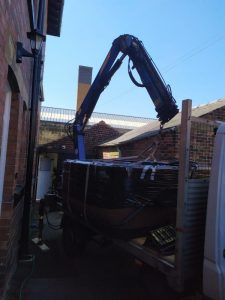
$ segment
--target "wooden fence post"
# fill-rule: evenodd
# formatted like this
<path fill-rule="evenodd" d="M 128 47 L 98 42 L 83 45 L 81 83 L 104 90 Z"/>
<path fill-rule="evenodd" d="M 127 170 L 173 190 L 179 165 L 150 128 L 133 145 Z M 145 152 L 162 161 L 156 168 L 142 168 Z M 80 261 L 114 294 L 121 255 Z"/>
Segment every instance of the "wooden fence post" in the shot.
<path fill-rule="evenodd" d="M 177 283 L 182 291 L 184 285 L 183 254 L 184 245 L 185 223 L 184 216 L 185 206 L 187 201 L 188 191 L 189 165 L 190 142 L 191 126 L 191 118 L 192 104 L 192 100 L 188 99 L 187 100 L 183 100 L 182 105 L 181 121 L 180 138 L 179 164 L 178 188 L 177 203 L 177 208 L 176 231 L 176 253 L 175 264 L 177 275 Z"/>

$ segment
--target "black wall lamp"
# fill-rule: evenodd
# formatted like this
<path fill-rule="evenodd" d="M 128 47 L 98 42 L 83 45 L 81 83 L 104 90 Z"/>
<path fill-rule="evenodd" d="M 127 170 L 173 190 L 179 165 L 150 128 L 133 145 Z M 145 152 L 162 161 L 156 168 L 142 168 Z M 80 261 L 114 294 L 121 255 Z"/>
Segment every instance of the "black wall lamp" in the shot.
<path fill-rule="evenodd" d="M 23 48 L 23 44 L 21 42 L 17 42 L 16 47 L 17 45 L 16 52 L 16 62 L 18 63 L 22 63 L 22 58 L 25 57 L 33 57 L 37 55 L 38 55 L 41 50 L 42 46 L 42 43 L 45 41 L 46 37 L 37 30 L 33 30 L 33 31 L 27 33 L 27 36 L 30 40 L 30 42 L 32 53 Z"/>

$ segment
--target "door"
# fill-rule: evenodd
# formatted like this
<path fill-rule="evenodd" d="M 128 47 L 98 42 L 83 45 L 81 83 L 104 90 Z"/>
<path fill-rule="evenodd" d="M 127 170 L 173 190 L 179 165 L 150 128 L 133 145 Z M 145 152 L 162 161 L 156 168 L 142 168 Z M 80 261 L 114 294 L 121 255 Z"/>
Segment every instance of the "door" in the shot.
<path fill-rule="evenodd" d="M 52 162 L 51 158 L 47 157 L 40 157 L 39 165 L 38 176 L 37 190 L 36 199 L 39 200 L 43 198 L 44 198 L 45 194 L 49 191 L 52 185 Z"/>
<path fill-rule="evenodd" d="M 3 194 L 4 180 L 5 174 L 6 158 L 7 154 L 8 136 L 10 119 L 11 99 L 12 92 L 9 86 L 9 84 L 7 84 L 7 87 L 5 100 L 5 104 L 3 116 L 2 136 L 2 138 L 0 141 L 0 189 L 0 210 L 3 198 Z"/>

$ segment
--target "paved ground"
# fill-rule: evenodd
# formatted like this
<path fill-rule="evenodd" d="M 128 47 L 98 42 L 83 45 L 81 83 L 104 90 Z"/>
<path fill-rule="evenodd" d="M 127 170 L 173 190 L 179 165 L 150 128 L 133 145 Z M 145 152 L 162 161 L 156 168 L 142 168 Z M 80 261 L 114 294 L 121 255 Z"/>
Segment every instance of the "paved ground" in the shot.
<path fill-rule="evenodd" d="M 90 242 L 84 254 L 81 256 L 70 259 L 64 255 L 61 245 L 61 232 L 48 229 L 46 225 L 44 233 L 44 238 L 50 250 L 46 252 L 41 251 L 35 244 L 31 242 L 31 251 L 35 258 L 33 262 L 21 262 L 15 275 L 9 293 L 7 300 L 93 300 L 143 300 L 147 299 L 156 300 L 167 300 L 185 299 L 169 289 L 166 280 L 162 274 L 145 265 L 138 265 L 133 257 L 119 249 L 114 245 L 102 246 L 93 241 Z M 193 298 L 184 298 L 188 300 Z"/>

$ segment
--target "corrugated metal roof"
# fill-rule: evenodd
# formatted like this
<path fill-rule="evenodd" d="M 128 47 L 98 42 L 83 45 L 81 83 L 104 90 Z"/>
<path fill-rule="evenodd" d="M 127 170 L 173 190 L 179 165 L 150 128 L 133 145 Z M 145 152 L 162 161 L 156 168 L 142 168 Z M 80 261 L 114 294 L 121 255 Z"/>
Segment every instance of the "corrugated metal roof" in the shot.
<path fill-rule="evenodd" d="M 132 129 L 143 126 L 144 125 L 154 120 L 154 119 L 140 117 L 120 115 L 103 113 L 94 112 L 89 120 L 88 125 L 93 125 L 99 123 L 100 121 L 104 121 L 107 124 L 115 128 Z M 74 119 L 75 114 L 75 110 L 69 109 L 56 108 L 43 106 L 41 108 L 41 113 L 40 117 L 41 121 L 45 121 L 62 123 L 66 123 Z"/>
<path fill-rule="evenodd" d="M 118 138 L 109 142 L 103 144 L 100 146 L 115 146 L 121 144 L 122 144 L 136 140 L 142 139 L 149 136 L 154 135 L 158 133 L 160 129 L 160 123 L 158 120 L 154 120 L 146 125 L 128 132 L 124 134 Z M 225 99 L 219 99 L 219 100 L 195 107 L 192 110 L 192 116 L 195 117 L 200 117 L 224 106 L 225 106 Z M 164 130 L 175 127 L 181 124 L 181 113 L 179 112 L 175 117 L 165 124 L 164 124 L 163 128 Z"/>

